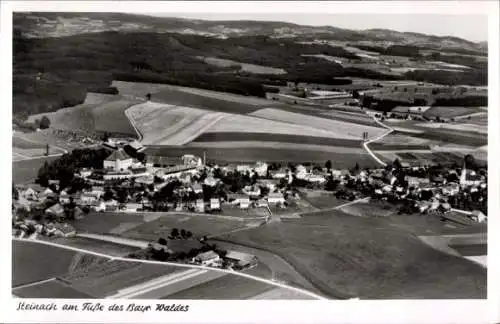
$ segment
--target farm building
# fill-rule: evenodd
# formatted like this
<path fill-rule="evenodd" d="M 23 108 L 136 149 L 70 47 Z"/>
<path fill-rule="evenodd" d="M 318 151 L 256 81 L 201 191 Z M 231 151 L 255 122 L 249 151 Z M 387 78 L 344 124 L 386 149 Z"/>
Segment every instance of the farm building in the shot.
<path fill-rule="evenodd" d="M 257 264 L 258 260 L 256 256 L 249 254 L 236 251 L 228 251 L 225 257 L 225 259 L 226 259 L 232 262 L 237 266 L 235 267 L 244 268 L 249 267 Z"/>
<path fill-rule="evenodd" d="M 123 149 L 119 149 L 115 151 L 109 156 L 104 160 L 104 168 L 107 169 L 111 169 L 117 171 L 125 170 L 132 166 L 133 162 L 133 158 L 126 153 Z"/>
<path fill-rule="evenodd" d="M 196 166 L 190 165 L 175 165 L 177 166 L 172 166 L 161 169 L 156 172 L 156 176 L 157 176 L 164 179 L 165 180 L 173 178 L 177 178 L 181 176 L 181 174 L 187 173 L 191 174 L 195 174 L 197 171 Z"/>
<path fill-rule="evenodd" d="M 53 225 L 54 231 L 53 229 L 53 233 L 54 235 L 66 237 L 73 236 L 77 233 L 76 232 L 75 228 L 70 225 L 66 223 L 63 224 L 57 223 Z"/>
<path fill-rule="evenodd" d="M 228 196 L 228 201 L 235 205 L 239 205 L 241 207 L 240 208 L 244 209 L 248 208 L 250 203 L 250 199 L 249 196 L 241 194 L 231 194 L 229 195 Z"/>
<path fill-rule="evenodd" d="M 476 210 L 471 213 L 471 215 L 473 220 L 480 223 L 483 223 L 487 221 L 487 216 L 483 213 L 480 211 Z"/>
<path fill-rule="evenodd" d="M 418 186 L 422 184 L 429 184 L 430 182 L 431 181 L 427 178 L 421 178 L 417 177 L 407 176 L 406 179 L 407 182 L 408 180 L 408 185 L 411 186 Z"/>
<path fill-rule="evenodd" d="M 429 107 L 431 106 L 398 106 L 391 110 L 391 113 L 393 113 L 398 116 L 403 117 L 411 116 L 418 117 L 422 117 L 424 112 L 431 108 Z"/>
<path fill-rule="evenodd" d="M 267 174 L 268 164 L 264 162 L 259 162 L 261 161 L 257 162 L 254 168 L 255 172 L 260 176 L 264 176 Z"/>
<path fill-rule="evenodd" d="M 197 212 L 199 212 L 203 213 L 205 210 L 205 205 L 203 199 L 197 199 L 196 201 L 195 208 Z"/>
<path fill-rule="evenodd" d="M 198 263 L 205 266 L 212 266 L 216 264 L 220 261 L 220 256 L 216 253 L 213 251 L 206 251 L 208 252 L 201 253 L 192 259 L 193 262 Z"/>

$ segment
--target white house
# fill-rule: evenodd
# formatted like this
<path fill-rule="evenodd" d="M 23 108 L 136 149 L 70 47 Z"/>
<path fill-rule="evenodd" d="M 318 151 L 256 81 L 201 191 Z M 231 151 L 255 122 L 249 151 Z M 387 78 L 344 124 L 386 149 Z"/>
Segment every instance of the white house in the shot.
<path fill-rule="evenodd" d="M 241 173 L 244 173 L 252 171 L 250 170 L 252 169 L 250 165 L 237 165 L 236 170 Z"/>
<path fill-rule="evenodd" d="M 197 256 L 193 258 L 192 262 L 199 263 L 204 266 L 212 266 L 217 264 L 221 260 L 219 255 L 213 251 L 206 251 L 208 252 L 201 253 L 197 255 Z"/>
<path fill-rule="evenodd" d="M 120 148 L 114 152 L 104 160 L 104 168 L 107 169 L 112 169 L 116 171 L 125 170 L 132 166 L 133 162 L 133 158 L 127 154 L 124 150 Z"/>
<path fill-rule="evenodd" d="M 202 184 L 196 183 L 192 185 L 192 189 L 195 194 L 199 194 L 203 193 L 203 189 L 201 185 Z"/>
<path fill-rule="evenodd" d="M 306 174 L 305 180 L 310 181 L 308 182 L 318 183 L 322 183 L 326 182 L 326 178 L 324 176 L 315 174 L 308 174 L 307 176 Z"/>
<path fill-rule="evenodd" d="M 487 221 L 487 216 L 483 213 L 480 211 L 476 210 L 474 211 L 473 211 L 471 215 L 472 215 L 472 219 L 480 223 L 483 223 Z"/>
<path fill-rule="evenodd" d="M 210 209 L 213 210 L 220 210 L 220 202 L 218 198 L 211 198 L 210 201 Z"/>
<path fill-rule="evenodd" d="M 203 213 L 205 210 L 205 205 L 203 199 L 197 199 L 196 202 L 195 208 L 197 212 L 199 212 Z"/>
<path fill-rule="evenodd" d="M 137 210 L 142 208 L 142 204 L 138 203 L 126 203 L 125 206 L 124 211 L 127 212 L 136 212 Z"/>
<path fill-rule="evenodd" d="M 104 187 L 100 186 L 93 186 L 91 190 L 91 193 L 97 197 L 99 198 L 104 195 L 105 192 Z"/>
<path fill-rule="evenodd" d="M 267 200 L 269 204 L 276 204 L 281 203 L 282 205 L 285 201 L 284 197 L 282 193 L 270 193 L 268 196 Z"/>
<path fill-rule="evenodd" d="M 216 186 L 217 182 L 218 182 L 217 179 L 216 179 L 212 176 L 208 176 L 206 179 L 205 177 L 204 184 L 211 187 Z"/>
<path fill-rule="evenodd" d="M 307 170 L 303 165 L 299 165 L 296 167 L 295 174 L 298 179 L 305 179 L 307 176 Z"/>
<path fill-rule="evenodd" d="M 273 171 L 270 172 L 273 179 L 282 179 L 287 177 L 288 173 L 286 170 L 282 169 L 281 170 Z"/>
<path fill-rule="evenodd" d="M 82 193 L 80 196 L 80 200 L 85 204 L 91 204 L 98 200 L 97 196 L 91 193 L 87 192 L 86 193 Z"/>
<path fill-rule="evenodd" d="M 88 177 L 92 174 L 93 171 L 89 169 L 84 168 L 79 171 L 79 175 L 83 178 L 87 178 Z"/>
<path fill-rule="evenodd" d="M 256 163 L 256 165 L 254 169 L 257 174 L 262 177 L 262 176 L 266 176 L 268 167 L 268 164 L 264 162 L 260 162 L 260 161 Z"/>
<path fill-rule="evenodd" d="M 92 209 L 97 212 L 102 212 L 106 211 L 106 204 L 102 201 L 96 201 L 92 203 Z"/>

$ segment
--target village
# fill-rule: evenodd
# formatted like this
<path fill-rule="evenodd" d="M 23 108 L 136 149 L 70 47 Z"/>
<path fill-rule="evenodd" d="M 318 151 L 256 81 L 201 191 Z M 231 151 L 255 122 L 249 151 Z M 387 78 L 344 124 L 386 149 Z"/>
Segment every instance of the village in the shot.
<path fill-rule="evenodd" d="M 381 169 L 361 169 L 356 165 L 350 170 L 338 170 L 333 168 L 331 160 L 323 165 L 300 165 L 257 162 L 253 164 L 243 164 L 219 166 L 206 164 L 205 157 L 185 155 L 176 159 L 156 156 L 144 156 L 142 146 L 135 141 L 108 139 L 103 145 L 106 156 L 102 161 L 102 168 L 77 167 L 70 181 L 60 175 L 69 176 L 58 168 L 55 178 L 48 178 L 50 166 L 45 168 L 48 173 L 39 172 L 38 184 L 13 185 L 13 235 L 23 237 L 36 235 L 47 236 L 73 236 L 76 232 L 67 220 L 77 221 L 90 212 L 118 212 L 124 213 L 165 212 L 215 213 L 225 215 L 243 215 L 267 221 L 274 221 L 273 212 L 283 214 L 295 212 L 304 200 L 301 189 L 330 191 L 332 199 L 351 201 L 368 197 L 375 200 L 381 200 L 398 206 L 400 213 L 432 213 L 444 218 L 449 211 L 456 211 L 470 222 L 486 222 L 487 198 L 487 170 L 477 166 L 471 157 L 465 157 L 463 166 L 408 166 L 396 160 L 393 164 Z"/>

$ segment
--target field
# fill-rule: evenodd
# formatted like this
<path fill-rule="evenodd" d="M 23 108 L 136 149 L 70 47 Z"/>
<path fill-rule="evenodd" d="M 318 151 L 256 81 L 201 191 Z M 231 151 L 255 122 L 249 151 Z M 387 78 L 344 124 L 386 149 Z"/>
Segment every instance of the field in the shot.
<path fill-rule="evenodd" d="M 13 241 L 12 258 L 12 286 L 14 287 L 39 281 L 55 277 L 77 268 L 81 265 L 83 261 L 98 262 L 105 259 L 89 255 L 90 259 L 84 257 L 87 255 L 70 250 L 33 242 L 21 241 Z"/>
<path fill-rule="evenodd" d="M 355 139 L 361 138 L 363 134 L 354 134 L 348 133 L 343 129 L 338 130 L 334 129 L 328 130 L 314 128 L 312 125 L 306 126 L 285 121 L 277 121 L 249 116 L 239 115 L 232 115 L 225 118 L 206 130 L 206 132 L 213 133 L 213 132 L 230 133 L 240 132 L 243 133 L 247 132 L 254 133 L 291 134 L 295 135 L 321 137 Z"/>
<path fill-rule="evenodd" d="M 263 144 L 259 145 L 257 141 L 255 145 L 242 145 L 247 142 L 236 142 L 232 147 L 226 147 L 219 145 L 212 147 L 202 145 L 195 147 L 192 142 L 188 146 L 180 148 L 176 147 L 148 147 L 145 152 L 146 154 L 175 157 L 181 156 L 184 154 L 193 154 L 201 156 L 206 152 L 207 161 L 217 163 L 249 163 L 257 161 L 295 163 L 324 163 L 328 160 L 332 160 L 336 168 L 351 168 L 357 163 L 362 167 L 374 167 L 378 166 L 375 160 L 361 148 L 354 152 L 339 152 L 337 151 L 345 148 L 336 147 L 331 147 L 329 151 L 325 151 L 330 147 L 324 146 L 319 149 L 310 149 L 297 154 L 297 144 L 286 145 L 279 148 L 272 146 L 267 147 Z"/>
<path fill-rule="evenodd" d="M 128 246 L 116 244 L 109 242 L 82 237 L 67 238 L 62 237 L 51 240 L 52 242 L 64 245 L 81 249 L 88 250 L 98 253 L 114 256 L 125 257 L 129 254 L 137 250 L 138 249 Z"/>
<path fill-rule="evenodd" d="M 251 299 L 260 300 L 306 300 L 315 299 L 304 294 L 287 289 L 281 288 L 276 288 L 271 290 L 270 290 L 259 295 L 257 295 L 251 298 Z"/>
<path fill-rule="evenodd" d="M 456 107 L 436 106 L 432 107 L 423 113 L 423 116 L 427 118 L 434 119 L 437 117 L 447 118 L 451 118 L 474 113 L 480 112 L 481 110 L 475 107 Z"/>
<path fill-rule="evenodd" d="M 26 141 L 31 141 L 40 145 L 45 149 L 45 145 L 48 144 L 49 146 L 49 154 L 57 153 L 60 149 L 71 150 L 77 148 L 81 148 L 86 145 L 78 142 L 68 140 L 60 137 L 56 135 L 54 129 L 45 129 L 36 132 L 22 133 L 17 132 L 13 136 L 16 138 L 21 138 Z"/>
<path fill-rule="evenodd" d="M 15 289 L 13 289 L 13 294 L 21 298 L 45 298 L 78 299 L 85 299 L 94 298 L 90 295 L 75 289 L 69 285 L 58 279 L 53 280 L 34 285 Z"/>
<path fill-rule="evenodd" d="M 316 286 L 331 296 L 357 296 L 363 299 L 428 298 L 486 298 L 486 270 L 463 259 L 443 254 L 423 244 L 408 231 L 392 226 L 389 218 L 374 218 L 354 217 L 338 211 L 311 213 L 298 220 L 287 220 L 280 223 L 227 235 L 222 237 L 230 241 L 267 249 L 281 256 L 294 266 Z"/>
<path fill-rule="evenodd" d="M 181 268 L 158 264 L 147 264 L 138 262 L 124 261 L 111 261 L 81 269 L 78 271 L 73 271 L 59 278 L 76 289 L 97 298 L 102 298 L 116 293 L 120 290 L 130 286 L 142 283 L 164 275 L 170 274 L 183 270 Z"/>
<path fill-rule="evenodd" d="M 167 238 L 173 228 L 184 229 L 192 232 L 194 237 L 208 236 L 213 235 L 218 235 L 238 229 L 254 226 L 254 224 L 246 223 L 230 216 L 224 216 L 220 217 L 207 214 L 205 215 L 173 214 L 162 214 L 159 218 L 128 230 L 122 233 L 122 236 L 136 239 L 152 241 L 162 237 Z"/>
<path fill-rule="evenodd" d="M 224 300 L 247 299 L 264 293 L 276 287 L 266 283 L 265 283 L 240 276 L 230 275 L 226 275 L 209 281 L 188 289 L 183 290 L 167 296 L 161 299 L 211 299 Z"/>
<path fill-rule="evenodd" d="M 13 161 L 18 161 L 35 157 L 43 157 L 46 152 L 46 145 L 42 143 L 36 142 L 26 138 L 18 133 L 14 133 L 12 139 L 12 157 Z M 56 154 L 60 154 L 64 153 L 61 149 L 50 146 L 49 149 L 49 155 Z"/>
<path fill-rule="evenodd" d="M 239 132 L 206 132 L 196 138 L 192 143 L 231 142 L 272 142 L 287 143 L 312 145 L 331 146 L 350 147 L 361 148 L 361 139 L 356 139 L 334 138 L 322 137 L 304 136 L 289 134 L 257 133 L 249 132 L 241 133 Z"/>
<path fill-rule="evenodd" d="M 223 113 L 216 113 L 204 110 L 194 108 L 174 106 L 156 103 L 146 102 L 146 103 L 134 106 L 127 110 L 126 114 L 133 120 L 144 137 L 142 142 L 145 144 L 180 145 L 187 143 L 196 137 L 209 127 L 225 116 Z"/>
<path fill-rule="evenodd" d="M 229 113 L 248 113 L 257 109 L 261 106 L 270 105 L 272 102 L 259 98 L 232 94 L 201 89 L 175 86 L 163 84 L 140 83 L 134 82 L 113 81 L 112 85 L 118 88 L 121 95 L 135 98 L 138 97 L 144 98 L 147 93 L 152 93 L 152 101 L 174 105 L 185 106 L 196 108 Z"/>
<path fill-rule="evenodd" d="M 73 107 L 60 109 L 55 112 L 29 116 L 28 121 L 32 122 L 36 119 L 40 119 L 44 115 L 50 119 L 50 128 L 72 131 L 76 130 L 86 132 L 102 132 L 106 131 L 110 133 L 125 134 L 131 136 L 136 136 L 134 129 L 125 115 L 124 111 L 131 106 L 139 102 L 138 100 L 130 100 L 117 96 L 104 95 L 105 100 L 96 100 L 96 95 L 91 95 L 91 98 L 86 100 L 83 104 L 77 105 Z"/>
<path fill-rule="evenodd" d="M 239 66 L 242 68 L 239 70 L 257 74 L 286 74 L 286 70 L 258 65 L 243 63 L 230 60 L 217 58 L 213 57 L 196 57 L 209 64 L 221 67 L 232 67 Z"/>
<path fill-rule="evenodd" d="M 474 132 L 482 134 L 487 134 L 488 132 L 487 121 L 486 119 L 486 125 L 483 125 L 475 123 L 468 123 L 468 121 L 465 123 L 457 123 L 449 124 L 451 123 L 439 124 L 436 123 L 432 124 L 422 124 L 419 126 L 436 129 L 437 128 L 445 130 L 461 131 L 468 132 Z"/>
<path fill-rule="evenodd" d="M 342 121 L 338 121 L 333 118 L 326 118 L 316 117 L 309 115 L 295 113 L 272 108 L 265 108 L 249 114 L 253 116 L 265 119 L 309 127 L 315 129 L 320 129 L 335 133 L 337 138 L 350 138 L 355 139 L 362 138 L 362 135 L 365 131 L 369 133 L 369 137 L 373 137 L 382 134 L 385 130 L 381 128 L 367 126 L 349 122 Z"/>
<path fill-rule="evenodd" d="M 229 204 L 223 204 L 221 211 L 218 215 L 230 216 L 235 217 L 246 219 L 259 218 L 263 218 L 269 216 L 269 213 L 266 207 L 258 207 L 246 209 L 242 209 L 238 206 L 234 206 Z"/>
<path fill-rule="evenodd" d="M 362 201 L 355 204 L 345 206 L 339 209 L 341 211 L 349 215 L 361 217 L 385 217 L 395 214 L 396 210 L 393 205 L 388 204 L 384 204 L 380 202 L 366 202 Z"/>
<path fill-rule="evenodd" d="M 394 132 L 397 134 L 402 134 L 407 135 L 413 137 L 434 141 L 438 141 L 444 143 L 452 143 L 456 144 L 469 146 L 473 147 L 477 147 L 486 145 L 488 139 L 486 134 L 481 134 L 473 132 L 467 132 L 454 130 L 434 128 L 435 129 L 431 129 L 423 127 L 417 128 L 424 131 L 421 133 L 414 133 L 399 131 Z"/>
<path fill-rule="evenodd" d="M 77 231 L 83 233 L 95 233 L 102 234 L 111 233 L 124 224 L 131 224 L 140 225 L 157 217 L 160 215 L 153 217 L 149 214 L 129 213 L 118 213 L 108 212 L 102 213 L 92 212 L 84 216 L 84 219 L 69 222 L 74 226 Z"/>
<path fill-rule="evenodd" d="M 34 159 L 19 161 L 13 160 L 12 165 L 12 180 L 16 183 L 22 183 L 33 180 L 37 177 L 37 173 L 39 168 L 43 165 L 45 161 L 49 162 L 58 158 L 57 155 L 53 157 L 45 157 Z"/>
<path fill-rule="evenodd" d="M 398 158 L 402 162 L 406 162 L 412 165 L 429 165 L 438 163 L 446 165 L 447 164 L 456 164 L 460 165 L 463 161 L 464 155 L 470 153 L 476 157 L 477 161 L 486 161 L 484 157 L 474 154 L 474 151 L 455 151 L 448 152 L 430 152 L 418 152 L 414 151 L 410 152 L 402 152 L 394 151 L 390 152 L 382 151 L 377 151 L 377 154 L 382 157 L 383 160 L 391 162 Z"/>
<path fill-rule="evenodd" d="M 329 118 L 335 120 L 353 123 L 361 125 L 376 127 L 380 128 L 380 125 L 375 122 L 372 118 L 356 109 L 360 109 L 358 107 L 342 106 L 347 108 L 341 108 L 343 109 L 333 107 L 330 111 L 322 113 L 319 116 L 323 118 Z M 353 111 L 344 111 L 344 109 L 349 109 L 349 108 Z"/>
<path fill-rule="evenodd" d="M 304 199 L 316 208 L 320 209 L 337 207 L 338 206 L 345 203 L 345 201 L 336 199 L 332 192 L 327 191 L 323 190 L 317 190 L 301 189 L 300 191 Z"/>

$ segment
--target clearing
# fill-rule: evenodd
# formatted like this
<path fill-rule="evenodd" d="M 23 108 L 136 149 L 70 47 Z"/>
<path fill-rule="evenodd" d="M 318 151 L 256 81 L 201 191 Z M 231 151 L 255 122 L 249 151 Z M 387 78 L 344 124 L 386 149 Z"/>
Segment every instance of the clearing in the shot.
<path fill-rule="evenodd" d="M 423 116 L 427 118 L 434 119 L 437 117 L 447 118 L 451 118 L 474 113 L 481 112 L 481 110 L 476 107 L 458 107 L 438 106 L 434 106 L 429 109 L 423 113 Z"/>
<path fill-rule="evenodd" d="M 274 74 L 278 75 L 288 73 L 284 69 L 268 67 L 266 66 L 243 63 L 231 60 L 218 58 L 214 57 L 207 57 L 199 56 L 195 58 L 205 61 L 205 63 L 221 67 L 239 67 L 241 71 L 257 74 Z"/>

